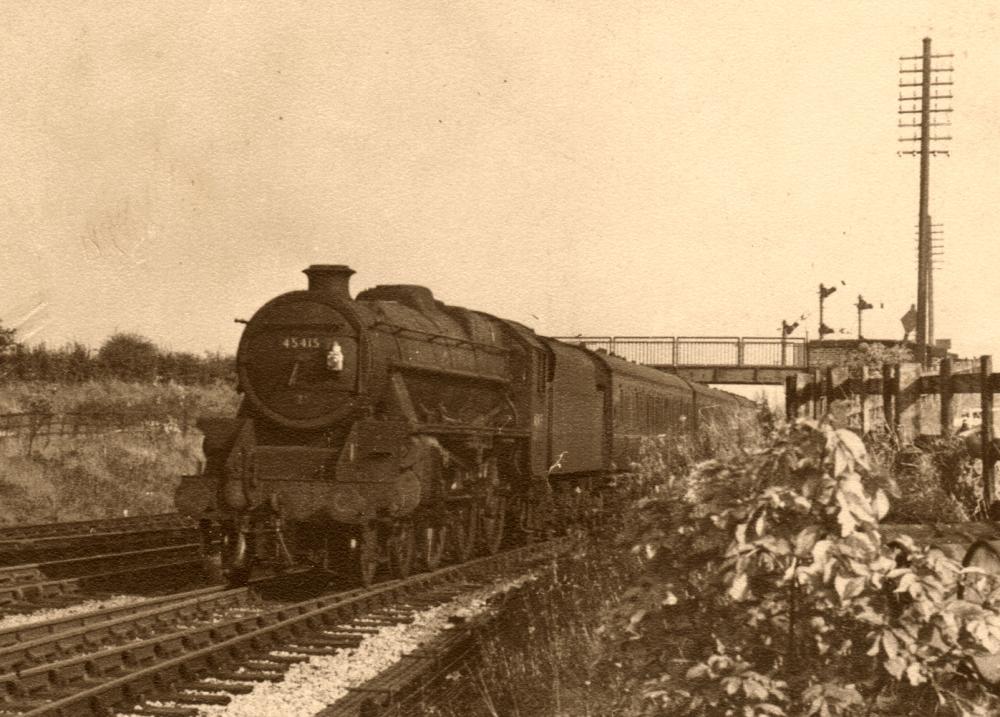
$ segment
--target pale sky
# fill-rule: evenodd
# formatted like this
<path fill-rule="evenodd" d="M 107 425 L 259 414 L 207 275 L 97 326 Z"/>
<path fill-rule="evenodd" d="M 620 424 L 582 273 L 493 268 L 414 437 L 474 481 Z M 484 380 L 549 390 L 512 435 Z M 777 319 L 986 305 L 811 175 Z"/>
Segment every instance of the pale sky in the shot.
<path fill-rule="evenodd" d="M 346 263 L 356 269 L 353 291 L 381 283 L 424 283 L 440 300 L 515 319 L 549 335 L 777 335 L 781 320 L 809 314 L 796 335 L 816 337 L 818 283 L 841 287 L 828 301 L 826 322 L 855 336 L 857 293 L 876 304 L 865 316 L 866 336 L 901 337 L 899 318 L 914 300 L 918 161 L 897 156 L 898 56 L 919 54 L 923 36 L 932 36 L 935 52 L 955 53 L 951 157 L 932 160 L 931 213 L 944 230 L 945 257 L 935 279 L 937 337 L 951 337 L 959 354 L 1000 353 L 1000 328 L 995 328 L 1000 252 L 1000 22 L 995 4 L 944 2 L 426 2 L 21 2 L 6 1 L 0 19 L 0 320 L 52 345 L 75 339 L 95 346 L 114 330 L 137 331 L 172 349 L 234 351 L 241 327 L 235 323 L 277 293 L 306 286 L 301 270 L 311 263 Z"/>

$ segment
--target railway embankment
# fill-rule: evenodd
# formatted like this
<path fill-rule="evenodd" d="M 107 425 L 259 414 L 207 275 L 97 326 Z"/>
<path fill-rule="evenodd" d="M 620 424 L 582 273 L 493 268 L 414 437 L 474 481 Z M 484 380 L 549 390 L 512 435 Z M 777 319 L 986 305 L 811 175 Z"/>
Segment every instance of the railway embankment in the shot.
<path fill-rule="evenodd" d="M 0 525 L 95 519 L 113 516 L 160 513 L 173 511 L 172 495 L 181 475 L 197 471 L 202 460 L 201 435 L 194 426 L 199 417 L 233 414 L 237 400 L 236 392 L 226 384 L 182 386 L 177 384 L 131 383 L 113 379 L 72 384 L 54 384 L 31 381 L 6 381 L 0 387 Z"/>

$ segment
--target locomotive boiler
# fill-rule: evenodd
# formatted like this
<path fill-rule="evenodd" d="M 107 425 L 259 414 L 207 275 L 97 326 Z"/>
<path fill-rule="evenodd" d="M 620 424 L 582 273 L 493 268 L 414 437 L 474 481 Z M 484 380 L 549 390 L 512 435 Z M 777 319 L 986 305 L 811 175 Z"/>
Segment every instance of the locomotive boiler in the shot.
<path fill-rule="evenodd" d="M 238 389 L 244 396 L 235 419 L 204 421 L 205 472 L 184 478 L 175 496 L 178 510 L 198 517 L 208 546 L 231 581 L 244 581 L 254 570 L 281 571 L 304 565 L 351 574 L 368 585 L 381 567 L 396 576 L 498 550 L 505 538 L 527 538 L 552 528 L 553 507 L 563 498 L 585 503 L 610 472 L 627 467 L 644 435 L 692 429 L 746 406 L 746 401 L 613 356 L 539 336 L 519 323 L 436 301 L 429 288 L 413 285 L 380 285 L 350 297 L 350 268 L 339 264 L 307 267 L 308 289 L 282 294 L 263 305 L 246 324 L 237 353 Z"/>

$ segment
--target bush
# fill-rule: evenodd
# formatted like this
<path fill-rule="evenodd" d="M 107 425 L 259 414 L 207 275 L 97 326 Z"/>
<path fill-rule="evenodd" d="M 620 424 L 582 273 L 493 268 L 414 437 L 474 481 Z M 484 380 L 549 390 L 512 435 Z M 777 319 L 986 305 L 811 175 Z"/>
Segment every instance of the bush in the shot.
<path fill-rule="evenodd" d="M 622 678 L 627 683 L 618 707 L 625 714 L 718 715 L 810 715 L 989 714 L 1000 705 L 976 674 L 973 658 L 1000 650 L 1000 589 L 996 576 L 978 575 L 937 551 L 903 537 L 896 540 L 903 550 L 883 539 L 879 524 L 889 510 L 895 482 L 871 462 L 863 442 L 851 431 L 804 422 L 775 428 L 767 448 L 697 464 L 684 476 L 664 477 L 653 496 L 643 499 L 624 536 L 645 563 L 644 577 L 631 588 L 615 630 L 615 648 L 606 661 L 609 685 Z M 960 588 L 977 582 L 976 601 L 960 598 Z"/>
<path fill-rule="evenodd" d="M 98 352 L 98 359 L 110 376 L 127 381 L 152 381 L 156 376 L 159 353 L 153 342 L 139 335 L 131 333 L 117 333 L 105 340 Z"/>
<path fill-rule="evenodd" d="M 2 327 L 0 330 L 0 380 L 53 382 L 67 384 L 110 378 L 126 381 L 169 381 L 191 385 L 207 385 L 221 382 L 236 385 L 235 361 L 233 357 L 216 353 L 206 353 L 200 356 L 187 352 L 162 351 L 145 338 L 132 334 L 117 334 L 108 339 L 96 354 L 87 347 L 76 342 L 57 348 L 50 348 L 43 343 L 29 347 L 15 342 L 3 349 Z"/>

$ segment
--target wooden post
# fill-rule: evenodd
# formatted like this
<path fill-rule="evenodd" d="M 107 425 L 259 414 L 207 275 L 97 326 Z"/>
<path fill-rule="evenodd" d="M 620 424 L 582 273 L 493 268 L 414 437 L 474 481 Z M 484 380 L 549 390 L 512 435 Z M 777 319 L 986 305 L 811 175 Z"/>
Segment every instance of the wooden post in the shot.
<path fill-rule="evenodd" d="M 892 375 L 891 386 L 893 411 L 892 409 L 893 422 L 892 426 L 894 433 L 898 434 L 901 424 L 901 416 L 902 412 L 901 401 L 901 366 L 897 364 L 892 367 Z"/>
<path fill-rule="evenodd" d="M 786 417 L 790 422 L 795 420 L 797 413 L 797 376 L 793 374 L 785 377 L 785 403 Z"/>
<path fill-rule="evenodd" d="M 824 404 L 825 408 L 824 415 L 832 415 L 833 391 L 833 370 L 832 366 L 827 366 L 824 371 Z"/>
<path fill-rule="evenodd" d="M 868 367 L 863 365 L 860 370 L 860 389 L 858 392 L 858 402 L 860 414 L 860 430 L 863 435 L 867 434 L 871 428 L 868 414 L 867 399 L 867 389 L 869 374 Z"/>
<path fill-rule="evenodd" d="M 939 370 L 939 388 L 941 435 L 945 437 L 952 435 L 953 414 L 952 407 L 951 359 L 946 357 L 941 360 Z"/>
<path fill-rule="evenodd" d="M 984 486 L 984 499 L 989 512 L 995 500 L 994 471 L 996 456 L 993 446 L 993 391 L 991 383 L 992 367 L 992 357 L 988 355 L 983 355 L 980 360 L 981 414 L 981 448 L 982 470 Z"/>
<path fill-rule="evenodd" d="M 882 365 L 881 376 L 881 381 L 883 404 L 882 406 L 884 422 L 887 429 L 891 430 L 893 425 L 892 416 L 892 394 L 891 390 L 892 376 L 892 368 L 890 364 L 886 363 Z"/>
<path fill-rule="evenodd" d="M 813 369 L 811 372 L 812 415 L 813 419 L 818 419 L 822 416 L 821 409 L 821 396 L 819 376 L 819 369 Z"/>

